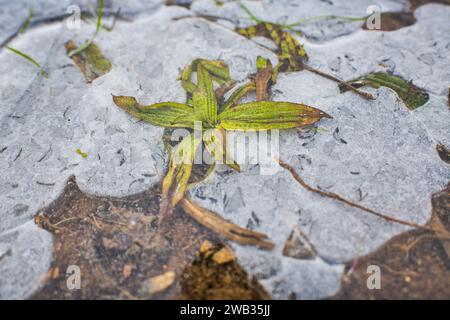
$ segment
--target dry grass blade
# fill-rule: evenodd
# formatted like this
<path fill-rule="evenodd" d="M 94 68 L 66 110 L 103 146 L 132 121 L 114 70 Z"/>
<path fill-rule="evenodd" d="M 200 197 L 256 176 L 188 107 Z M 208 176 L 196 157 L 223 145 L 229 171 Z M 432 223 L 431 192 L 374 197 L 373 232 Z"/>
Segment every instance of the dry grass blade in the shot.
<path fill-rule="evenodd" d="M 207 228 L 231 240 L 244 245 L 253 245 L 268 250 L 273 250 L 274 244 L 268 239 L 267 235 L 257 232 L 242 228 L 223 219 L 213 212 L 197 205 L 191 200 L 187 196 L 180 201 L 181 206 L 187 214 L 188 214 L 196 221 Z"/>

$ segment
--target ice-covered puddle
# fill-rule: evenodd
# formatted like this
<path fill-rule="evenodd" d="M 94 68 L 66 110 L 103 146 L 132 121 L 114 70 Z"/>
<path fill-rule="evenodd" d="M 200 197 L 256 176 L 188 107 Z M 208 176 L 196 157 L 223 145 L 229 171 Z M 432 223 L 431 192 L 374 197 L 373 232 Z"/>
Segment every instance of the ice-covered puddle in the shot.
<path fill-rule="evenodd" d="M 276 63 L 276 55 L 252 41 L 237 35 L 225 25 L 196 18 L 174 19 L 207 10 L 214 1 L 196 1 L 191 11 L 178 7 L 167 7 L 157 4 L 136 10 L 141 13 L 131 22 L 118 22 L 113 32 L 101 32 L 95 41 L 114 66 L 109 73 L 88 84 L 78 69 L 66 55 L 64 43 L 71 38 L 81 43 L 93 33 L 94 25 L 85 25 L 79 30 L 69 30 L 60 22 L 33 27 L 8 44 L 32 55 L 50 72 L 49 80 L 38 76 L 34 66 L 5 50 L 0 50 L 0 89 L 2 100 L 0 111 L 0 171 L 0 298 L 26 298 L 35 290 L 52 261 L 52 236 L 34 225 L 32 217 L 60 194 L 69 176 L 75 174 L 82 190 L 96 194 L 123 196 L 146 190 L 158 182 L 163 175 L 166 156 L 161 140 L 162 129 L 134 120 L 112 104 L 111 93 L 135 96 L 144 103 L 164 101 L 184 101 L 185 94 L 177 80 L 179 69 L 196 58 L 220 59 L 229 64 L 233 78 L 243 80 L 254 70 L 256 57 L 261 54 Z M 370 72 L 387 69 L 427 90 L 431 100 L 414 111 L 409 111 L 392 90 L 386 88 L 368 89 L 378 97 L 371 103 L 350 92 L 341 94 L 335 83 L 305 71 L 281 75 L 273 91 L 273 99 L 304 103 L 321 109 L 334 117 L 319 123 L 322 130 L 307 136 L 293 130 L 280 134 L 281 158 L 292 165 L 309 184 L 337 193 L 365 206 L 408 221 L 424 224 L 431 215 L 430 195 L 444 188 L 450 177 L 450 167 L 440 160 L 435 149 L 437 141 L 450 146 L 450 114 L 447 103 L 450 69 L 449 6 L 429 4 L 415 10 L 417 21 L 414 25 L 391 32 L 367 32 L 352 24 L 346 32 L 334 32 L 332 27 L 321 25 L 311 33 L 328 35 L 322 39 L 301 39 L 315 67 L 345 79 L 353 79 Z M 190 193 L 197 202 L 239 225 L 267 233 L 276 245 L 272 252 L 233 244 L 238 260 L 250 275 L 256 276 L 274 298 L 319 298 L 332 295 L 339 289 L 343 263 L 370 252 L 395 235 L 406 230 L 404 226 L 391 223 L 302 189 L 289 173 L 281 169 L 273 175 L 259 175 L 252 168 L 242 173 L 217 172 Z M 311 259 L 301 259 L 283 254 L 284 247 L 293 230 L 303 235 L 316 251 Z M 303 18 L 293 8 L 294 1 L 283 1 L 283 5 L 265 1 L 248 5 L 263 18 L 266 9 L 276 5 L 274 19 L 285 16 L 294 21 Z M 334 1 L 332 8 L 316 5 L 310 15 L 347 13 L 346 1 Z M 235 4 L 228 3 L 212 12 L 225 17 L 239 9 Z M 383 11 L 403 10 L 406 4 L 383 0 Z M 352 7 L 349 15 L 365 15 L 366 2 L 360 7 Z M 88 153 L 87 159 L 76 153 L 76 148 Z M 7 24 L 6 15 L 0 14 L 2 26 Z M 15 9 L 8 3 L 4 12 Z M 306 1 L 305 6 L 313 7 L 313 1 Z"/>

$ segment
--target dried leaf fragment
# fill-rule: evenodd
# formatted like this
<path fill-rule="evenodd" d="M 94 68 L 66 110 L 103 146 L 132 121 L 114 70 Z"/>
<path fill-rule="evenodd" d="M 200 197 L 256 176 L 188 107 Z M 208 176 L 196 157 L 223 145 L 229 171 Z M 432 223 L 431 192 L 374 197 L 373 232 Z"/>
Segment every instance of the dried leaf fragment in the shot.
<path fill-rule="evenodd" d="M 69 57 L 73 60 L 85 77 L 87 83 L 90 83 L 97 78 L 106 74 L 111 70 L 112 66 L 111 62 L 103 55 L 101 51 L 96 44 L 92 43 L 86 48 L 82 51 L 74 54 Z M 67 54 L 73 52 L 78 48 L 72 40 L 67 41 L 65 44 Z"/>
<path fill-rule="evenodd" d="M 271 61 L 258 55 L 256 65 L 257 63 L 257 71 L 253 78 L 256 88 L 256 100 L 259 101 L 268 100 L 270 93 L 270 89 L 271 85 L 275 82 L 275 76 L 271 62 Z"/>
<path fill-rule="evenodd" d="M 315 250 L 313 246 L 308 239 L 301 231 L 297 226 L 292 231 L 290 235 L 285 243 L 283 250 L 283 255 L 286 256 L 298 259 L 314 259 L 317 255 Z"/>
<path fill-rule="evenodd" d="M 439 143 L 439 144 L 436 145 L 436 149 L 441 160 L 447 163 L 448 164 L 450 164 L 450 150 L 444 146 L 445 145 Z"/>
<path fill-rule="evenodd" d="M 293 35 L 288 32 L 283 30 L 279 25 L 267 22 L 262 22 L 247 28 L 236 28 L 235 31 L 241 35 L 250 38 L 258 36 L 265 37 L 273 41 L 278 48 L 278 57 L 280 62 L 277 68 L 279 72 L 288 72 L 299 71 L 303 69 L 303 65 L 307 62 L 308 56 L 304 48 Z"/>
<path fill-rule="evenodd" d="M 226 238 L 244 245 L 253 245 L 268 250 L 273 250 L 274 245 L 265 234 L 242 228 L 220 217 L 212 211 L 199 206 L 186 196 L 179 202 L 184 211 L 200 224 Z"/>

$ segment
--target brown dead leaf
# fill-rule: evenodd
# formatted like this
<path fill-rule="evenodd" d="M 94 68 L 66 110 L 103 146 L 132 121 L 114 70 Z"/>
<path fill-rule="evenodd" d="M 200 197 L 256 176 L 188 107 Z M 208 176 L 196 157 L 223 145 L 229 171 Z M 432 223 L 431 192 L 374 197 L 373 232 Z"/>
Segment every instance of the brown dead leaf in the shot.
<path fill-rule="evenodd" d="M 450 164 L 450 150 L 447 148 L 442 144 L 438 143 L 436 146 L 436 151 L 437 151 L 440 158 L 440 159 L 448 164 Z"/>
<path fill-rule="evenodd" d="M 295 227 L 286 241 L 283 250 L 283 255 L 286 256 L 298 259 L 314 259 L 317 255 L 313 245 L 309 241 L 307 237 L 301 231 L 298 227 Z"/>
<path fill-rule="evenodd" d="M 381 29 L 369 29 L 367 26 L 367 21 L 364 23 L 362 29 L 370 31 L 393 31 L 412 25 L 417 21 L 413 13 L 414 12 L 381 12 L 381 18 L 380 25 Z"/>
<path fill-rule="evenodd" d="M 79 53 L 72 55 L 71 58 L 78 67 L 85 77 L 87 83 L 90 83 L 97 78 L 108 73 L 111 70 L 112 66 L 111 62 L 105 58 L 100 49 L 93 43 L 86 48 L 86 49 Z M 65 43 L 65 46 L 67 54 L 77 49 L 77 47 L 73 41 L 69 39 L 69 41 Z"/>

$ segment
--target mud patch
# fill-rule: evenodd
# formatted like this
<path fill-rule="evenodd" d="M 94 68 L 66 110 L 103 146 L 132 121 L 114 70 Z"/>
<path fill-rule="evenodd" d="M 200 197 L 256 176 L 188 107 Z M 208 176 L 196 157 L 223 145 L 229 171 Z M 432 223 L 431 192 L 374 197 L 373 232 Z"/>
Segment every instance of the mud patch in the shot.
<path fill-rule="evenodd" d="M 218 244 L 213 247 L 202 248 L 198 258 L 189 266 L 184 270 L 181 276 L 182 294 L 181 299 L 198 300 L 231 299 L 250 300 L 270 299 L 270 297 L 256 280 L 255 278 L 249 279 L 247 275 L 238 264 L 235 259 L 228 258 L 226 259 L 219 258 L 219 256 L 224 256 L 224 252 L 230 252 L 231 248 L 225 247 L 221 244 Z"/>
<path fill-rule="evenodd" d="M 382 12 L 380 18 L 380 29 L 370 29 L 367 25 L 367 21 L 365 21 L 362 27 L 364 30 L 371 31 L 393 31 L 409 26 L 413 25 L 416 21 L 413 12 Z"/>
<path fill-rule="evenodd" d="M 450 164 L 450 151 L 447 147 L 442 144 L 438 143 L 436 146 L 436 151 L 437 151 L 440 158 L 440 159 L 448 164 Z"/>
<path fill-rule="evenodd" d="M 410 10 L 414 10 L 423 5 L 430 3 L 436 3 L 450 5 L 450 0 L 410 0 Z"/>
<path fill-rule="evenodd" d="M 450 241 L 439 234 L 425 230 L 413 230 L 396 236 L 374 253 L 357 260 L 348 263 L 343 277 L 341 291 L 332 299 L 450 299 Z M 433 215 L 429 225 L 438 230 L 450 230 L 450 183 L 447 188 L 441 192 L 435 194 L 432 199 L 433 209 Z M 369 290 L 367 286 L 367 279 L 372 274 L 367 272 L 369 266 L 379 266 L 381 273 L 381 288 Z"/>
<path fill-rule="evenodd" d="M 42 280 L 42 289 L 33 295 L 31 299 L 175 299 L 181 296 L 180 274 L 185 280 L 186 269 L 194 268 L 201 243 L 206 239 L 215 244 L 221 242 L 219 238 L 187 217 L 181 209 L 175 210 L 171 218 L 171 228 L 158 233 L 159 190 L 157 187 L 138 194 L 122 198 L 99 197 L 82 192 L 77 185 L 74 177 L 71 176 L 63 193 L 56 201 L 36 215 L 35 220 L 38 225 L 54 234 L 54 260 L 50 269 Z M 225 299 L 230 297 L 229 288 L 223 279 L 240 279 L 234 282 L 232 298 L 243 299 L 250 297 L 257 297 L 261 289 L 257 286 L 249 288 L 246 274 L 234 261 L 232 266 L 210 265 L 210 281 L 214 281 L 219 289 L 214 293 L 217 298 Z M 69 266 L 77 266 L 80 271 L 81 288 L 77 290 L 69 290 L 67 284 Z M 192 292 L 191 283 L 183 281 L 183 292 Z M 200 280 L 194 279 L 203 275 L 191 273 L 190 278 L 194 286 Z"/>

